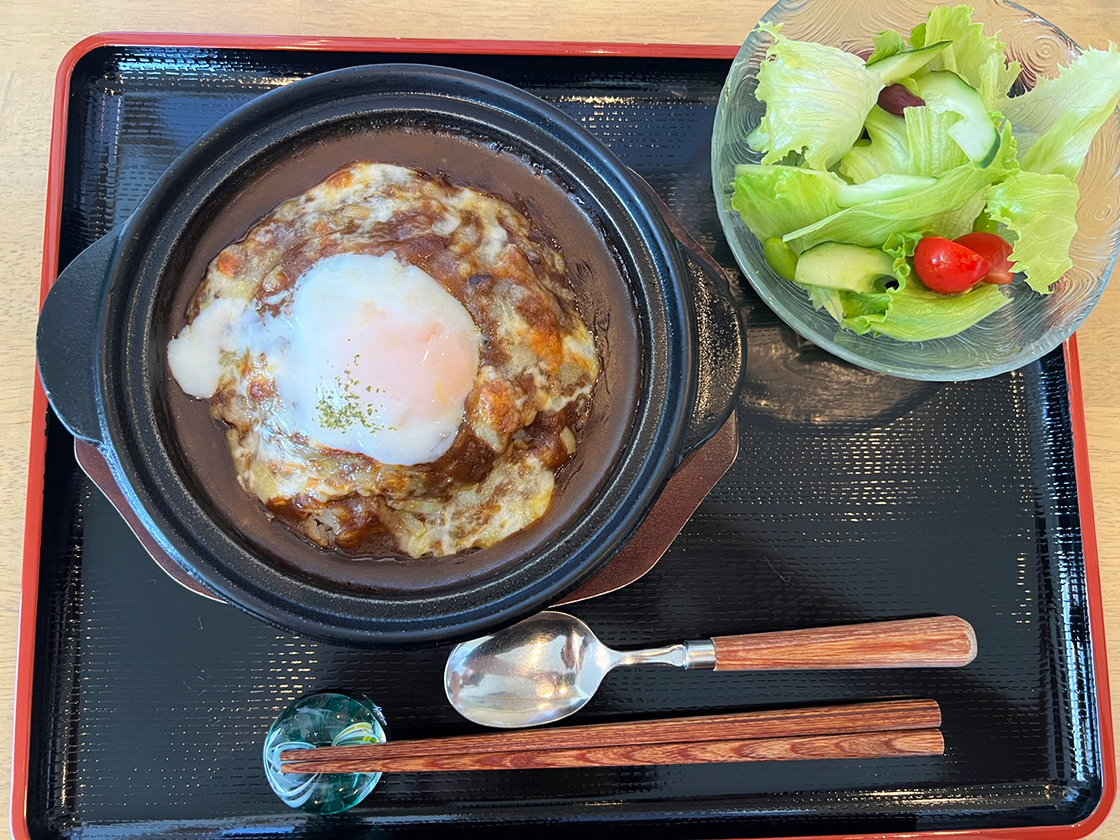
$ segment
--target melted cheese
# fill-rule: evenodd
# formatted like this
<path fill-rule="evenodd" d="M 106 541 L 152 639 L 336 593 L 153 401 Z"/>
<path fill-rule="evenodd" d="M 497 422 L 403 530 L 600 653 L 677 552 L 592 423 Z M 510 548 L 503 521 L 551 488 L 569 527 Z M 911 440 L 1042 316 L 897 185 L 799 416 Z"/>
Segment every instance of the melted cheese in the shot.
<path fill-rule="evenodd" d="M 600 368 L 591 333 L 578 315 L 562 256 L 533 233 L 528 221 L 502 200 L 391 165 L 361 162 L 343 168 L 307 192 L 286 202 L 213 260 L 197 296 L 195 316 L 168 348 L 171 373 L 188 394 L 211 399 L 212 413 L 230 425 L 230 447 L 241 484 L 323 546 L 351 545 L 378 531 L 391 533 L 402 552 L 413 556 L 450 554 L 493 544 L 539 519 L 549 506 L 558 467 L 574 451 Z M 291 317 L 301 292 L 301 280 L 338 255 L 392 258 L 432 279 L 473 319 L 481 335 L 481 358 L 461 411 L 462 423 L 439 446 L 423 450 L 412 464 L 392 463 L 376 451 L 318 433 L 291 409 L 292 337 L 261 338 L 259 325 Z M 417 385 L 422 393 L 436 386 Z"/>

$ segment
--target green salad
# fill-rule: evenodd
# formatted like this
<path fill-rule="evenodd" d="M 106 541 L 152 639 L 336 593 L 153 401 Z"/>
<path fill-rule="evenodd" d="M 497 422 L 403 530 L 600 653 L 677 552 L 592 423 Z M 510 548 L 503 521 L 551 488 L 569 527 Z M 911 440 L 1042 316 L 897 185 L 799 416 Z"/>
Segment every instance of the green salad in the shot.
<path fill-rule="evenodd" d="M 758 72 L 757 98 L 766 105 L 764 118 L 748 137 L 749 146 L 763 156 L 760 163 L 737 166 L 731 203 L 764 246 L 768 262 L 777 273 L 805 289 L 814 307 L 827 311 L 844 329 L 916 342 L 958 334 L 1011 302 L 1004 286 L 1023 283 L 1045 296 L 1071 267 L 1070 246 L 1077 229 L 1078 177 L 1095 135 L 1120 102 L 1120 50 L 1087 50 L 1056 79 L 1040 79 L 1032 91 L 1009 96 L 1022 68 L 1007 58 L 1000 36 L 987 36 L 969 6 L 936 7 L 906 38 L 893 29 L 878 35 L 867 61 L 835 47 L 785 38 L 779 25 L 759 24 L 774 40 Z"/>

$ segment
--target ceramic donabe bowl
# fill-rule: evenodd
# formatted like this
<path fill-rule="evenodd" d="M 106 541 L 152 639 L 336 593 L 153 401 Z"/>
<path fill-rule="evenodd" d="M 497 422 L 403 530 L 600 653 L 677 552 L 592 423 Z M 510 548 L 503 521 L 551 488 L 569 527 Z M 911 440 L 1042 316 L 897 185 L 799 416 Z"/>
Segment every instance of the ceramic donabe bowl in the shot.
<path fill-rule="evenodd" d="M 734 407 L 745 353 L 740 320 L 723 277 L 673 235 L 645 185 L 608 150 L 558 109 L 516 88 L 470 73 L 434 67 L 396 65 L 359 67 L 314 76 L 266 94 L 230 115 L 187 149 L 168 169 L 127 222 L 82 253 L 58 278 L 40 316 L 38 347 L 40 370 L 54 409 L 77 438 L 96 448 L 123 497 L 130 520 L 148 546 L 172 559 L 186 580 L 278 626 L 343 644 L 392 645 L 444 642 L 482 634 L 559 600 L 605 565 L 636 530 L 681 459 L 718 429 Z M 237 484 L 222 430 L 204 402 L 186 398 L 169 377 L 166 352 L 209 261 L 280 202 L 307 189 L 343 164 L 360 159 L 389 162 L 432 173 L 516 203 L 565 253 L 582 317 L 594 332 L 603 367 L 577 453 L 561 471 L 551 506 L 540 522 L 489 548 L 440 559 L 362 560 L 320 548 L 275 520 Z"/>

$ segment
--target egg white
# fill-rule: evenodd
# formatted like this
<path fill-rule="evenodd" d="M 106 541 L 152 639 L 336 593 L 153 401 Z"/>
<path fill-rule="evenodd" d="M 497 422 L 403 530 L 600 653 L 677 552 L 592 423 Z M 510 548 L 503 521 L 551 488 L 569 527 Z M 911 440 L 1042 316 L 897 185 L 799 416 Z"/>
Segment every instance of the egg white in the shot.
<path fill-rule="evenodd" d="M 263 360 L 272 371 L 280 398 L 275 421 L 291 433 L 303 433 L 324 447 L 363 454 L 387 464 L 412 465 L 436 460 L 450 448 L 463 418 L 465 399 L 473 387 L 479 365 L 480 332 L 464 307 L 435 280 L 418 267 L 401 262 L 391 253 L 380 255 L 344 253 L 323 258 L 297 279 L 289 308 L 263 318 L 240 302 L 217 299 L 168 347 L 172 372 L 187 392 L 207 399 L 218 389 L 222 352 L 246 353 Z"/>

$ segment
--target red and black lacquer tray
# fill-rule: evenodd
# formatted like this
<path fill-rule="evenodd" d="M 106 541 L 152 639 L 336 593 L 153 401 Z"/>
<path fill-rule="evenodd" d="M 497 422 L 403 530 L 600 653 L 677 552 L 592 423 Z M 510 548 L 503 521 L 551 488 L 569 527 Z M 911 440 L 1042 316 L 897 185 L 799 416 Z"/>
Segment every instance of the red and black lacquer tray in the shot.
<path fill-rule="evenodd" d="M 261 740 L 276 714 L 303 693 L 336 687 L 360 690 L 382 704 L 395 739 L 472 732 L 447 705 L 440 686 L 445 649 L 372 653 L 320 644 L 270 628 L 227 606 L 201 599 L 167 578 L 75 462 L 72 438 L 49 414 L 41 388 L 35 397 L 18 677 L 12 814 L 15 837 L 407 837 L 473 831 L 493 838 L 647 831 L 659 837 L 884 837 L 930 833 L 1052 840 L 1085 836 L 1103 821 L 1116 789 L 1099 580 L 1075 342 L 1005 377 L 964 383 L 921 383 L 872 374 L 839 361 L 801 340 L 773 316 L 740 277 L 720 232 L 709 176 L 709 139 L 715 104 L 735 47 L 137 35 L 104 35 L 80 43 L 63 61 L 56 94 L 42 289 L 77 252 L 123 220 L 178 152 L 227 112 L 276 85 L 339 66 L 416 60 L 481 72 L 526 88 L 567 110 L 648 180 L 691 233 L 733 276 L 749 329 L 748 379 L 738 409 L 739 456 L 652 572 L 626 588 L 570 607 L 613 646 L 638 646 L 712 635 L 936 614 L 958 614 L 976 626 L 980 655 L 964 670 L 748 674 L 633 670 L 614 673 L 575 723 L 905 696 L 934 698 L 942 704 L 947 752 L 936 758 L 393 776 L 352 812 L 327 819 L 289 810 L 271 793 L 261 767 Z"/>

